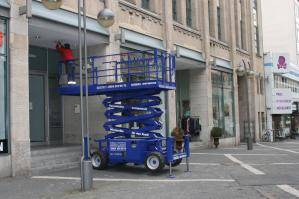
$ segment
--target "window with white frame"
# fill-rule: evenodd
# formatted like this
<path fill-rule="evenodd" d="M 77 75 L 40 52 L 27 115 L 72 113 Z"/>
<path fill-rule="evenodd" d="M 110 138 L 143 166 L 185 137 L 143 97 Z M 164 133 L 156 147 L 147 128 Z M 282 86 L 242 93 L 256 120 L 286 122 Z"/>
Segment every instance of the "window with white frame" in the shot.
<path fill-rule="evenodd" d="M 286 78 L 287 77 L 283 77 L 280 75 L 274 75 L 274 87 L 277 88 L 290 88 L 292 92 L 297 93 L 299 93 L 299 82 L 292 79 Z"/>

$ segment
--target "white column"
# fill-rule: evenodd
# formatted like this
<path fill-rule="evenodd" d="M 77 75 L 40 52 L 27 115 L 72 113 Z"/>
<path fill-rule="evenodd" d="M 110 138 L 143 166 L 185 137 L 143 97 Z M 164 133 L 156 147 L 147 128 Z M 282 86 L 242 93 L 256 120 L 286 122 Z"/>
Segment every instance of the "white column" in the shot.
<path fill-rule="evenodd" d="M 240 128 L 239 121 L 240 123 L 239 116 L 239 101 L 238 94 L 239 96 L 238 89 L 238 77 L 236 71 L 237 66 L 238 68 L 239 63 L 236 62 L 236 52 L 237 44 L 236 40 L 237 36 L 237 32 L 233 31 L 227 32 L 230 34 L 226 35 L 230 37 L 231 38 L 226 38 L 230 40 L 231 52 L 231 62 L 233 69 L 233 85 L 234 99 L 235 121 L 234 119 L 235 125 L 235 145 L 239 145 L 240 143 Z M 228 14 L 228 18 L 230 22 L 228 29 L 235 30 L 236 24 L 237 22 L 238 24 L 238 19 L 235 18 L 235 0 L 230 0 L 228 1 L 227 2 Z"/>
<path fill-rule="evenodd" d="M 174 49 L 173 44 L 173 40 L 172 36 L 173 32 L 173 28 L 172 9 L 172 0 L 165 0 L 163 6 L 163 10 L 162 12 L 165 25 L 164 34 L 164 44 L 168 52 L 172 52 Z M 170 90 L 166 96 L 165 100 L 167 100 L 167 104 L 168 108 L 169 109 L 165 110 L 165 114 L 167 114 L 166 121 L 168 124 L 166 130 L 166 134 L 170 134 L 172 130 L 173 129 L 177 126 L 176 115 L 176 91 L 174 90 Z"/>
<path fill-rule="evenodd" d="M 12 176 L 21 175 L 29 175 L 31 167 L 30 145 L 29 112 L 29 96 L 28 51 L 29 47 L 28 38 L 28 21 L 25 16 L 19 16 L 19 7 L 26 5 L 26 0 L 11 0 L 10 3 L 11 6 L 10 11 L 10 39 L 9 43 L 10 47 L 10 66 L 9 64 L 10 72 L 10 130 L 11 148 Z"/>

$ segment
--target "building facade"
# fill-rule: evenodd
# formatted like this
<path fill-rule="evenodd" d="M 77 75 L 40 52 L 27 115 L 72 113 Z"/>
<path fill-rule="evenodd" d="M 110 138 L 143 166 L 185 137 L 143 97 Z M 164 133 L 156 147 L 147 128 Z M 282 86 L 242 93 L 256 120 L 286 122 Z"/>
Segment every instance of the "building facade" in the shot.
<path fill-rule="evenodd" d="M 274 129 L 274 132 L 278 135 L 275 137 L 284 137 L 290 134 L 291 130 L 298 132 L 298 90 L 297 92 L 298 85 L 299 61 L 298 57 L 299 51 L 299 4 L 297 0 L 288 0 L 283 2 L 276 0 L 272 1 L 266 0 L 262 2 L 263 21 L 262 19 L 264 41 L 263 39 L 264 50 L 266 53 L 264 58 L 266 98 L 267 114 L 267 129 Z M 277 16 L 274 12 L 281 12 L 285 14 Z"/>
<path fill-rule="evenodd" d="M 299 13 L 298 9 L 299 5 L 297 0 L 287 0 L 283 2 L 276 0 L 273 1 L 269 0 L 264 0 L 261 5 L 263 16 L 262 22 L 264 39 L 263 40 L 264 52 L 275 53 L 288 53 L 290 57 L 290 63 L 298 65 L 299 43 Z M 280 12 L 285 14 L 280 16 L 276 15 L 275 12 Z"/>
<path fill-rule="evenodd" d="M 184 117 L 189 116 L 199 120 L 201 131 L 193 140 L 204 146 L 211 146 L 210 129 L 216 125 L 224 129 L 224 135 L 220 142 L 222 146 L 237 145 L 246 138 L 246 134 L 251 132 L 256 141 L 260 136 L 265 106 L 264 96 L 260 89 L 263 78 L 262 42 L 260 0 L 168 0 L 164 1 L 154 0 L 128 0 L 106 1 L 106 6 L 116 14 L 115 24 L 107 30 L 96 23 L 97 13 L 104 8 L 103 2 L 96 0 L 88 0 L 87 5 L 87 42 L 89 55 L 100 55 L 120 53 L 124 51 L 156 48 L 165 50 L 176 54 L 176 76 L 177 90 L 161 94 L 163 99 L 162 108 L 166 110 L 163 119 L 165 126 L 161 133 L 168 135 L 175 126 L 181 126 Z M 1 98 L 0 120 L 1 126 L 0 138 L 3 144 L 8 143 L 7 151 L 3 150 L 0 156 L 0 176 L 29 174 L 31 170 L 31 153 L 35 145 L 81 144 L 79 97 L 61 96 L 56 92 L 60 82 L 56 79 L 57 72 L 57 64 L 61 58 L 55 50 L 55 44 L 57 40 L 70 43 L 75 53 L 77 48 L 77 13 L 76 1 L 64 1 L 61 10 L 47 10 L 38 0 L 32 3 L 32 18 L 28 19 L 18 14 L 19 7 L 25 5 L 26 0 L 5 0 L 0 3 L 2 42 L 0 79 L 3 83 L 0 88 Z M 102 96 L 90 97 L 90 130 L 92 138 L 100 137 L 106 134 L 102 126 L 105 120 L 104 108 L 101 104 Z M 237 74 L 237 69 L 244 67 L 255 73 L 247 78 Z M 246 112 L 250 112 L 248 120 Z"/>
<path fill-rule="evenodd" d="M 286 56 L 283 54 L 264 54 L 265 64 L 264 62 L 265 70 L 265 77 L 266 81 L 265 85 L 266 95 L 267 117 L 267 129 L 274 129 L 273 140 L 283 138 L 290 136 L 291 131 L 298 133 L 299 131 L 299 116 L 298 112 L 299 96 L 298 85 L 299 87 L 299 73 L 297 65 L 293 65 L 289 62 L 289 58 L 286 58 L 285 67 L 286 68 L 282 68 L 280 64 L 281 57 Z"/>

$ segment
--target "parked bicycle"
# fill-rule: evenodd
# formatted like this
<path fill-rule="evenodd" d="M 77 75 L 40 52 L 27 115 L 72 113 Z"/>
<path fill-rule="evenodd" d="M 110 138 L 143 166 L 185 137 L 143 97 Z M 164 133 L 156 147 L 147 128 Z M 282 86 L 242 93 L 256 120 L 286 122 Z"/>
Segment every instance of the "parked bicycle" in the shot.
<path fill-rule="evenodd" d="M 287 128 L 281 128 L 279 129 L 273 130 L 274 132 L 275 138 L 274 136 L 275 140 L 275 141 L 280 140 L 280 141 L 285 139 L 289 136 L 290 132 L 289 134 L 289 129 Z"/>
<path fill-rule="evenodd" d="M 265 142 L 271 142 L 271 138 L 273 134 L 273 130 L 271 129 L 266 129 L 263 134 L 261 138 L 262 141 Z"/>

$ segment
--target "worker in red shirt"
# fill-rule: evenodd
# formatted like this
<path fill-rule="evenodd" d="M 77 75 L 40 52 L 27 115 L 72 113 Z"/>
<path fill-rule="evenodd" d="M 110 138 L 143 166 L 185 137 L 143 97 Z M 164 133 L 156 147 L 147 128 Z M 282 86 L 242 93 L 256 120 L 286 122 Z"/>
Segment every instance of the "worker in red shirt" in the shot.
<path fill-rule="evenodd" d="M 60 53 L 61 57 L 64 62 L 66 70 L 66 72 L 68 76 L 68 84 L 76 84 L 75 77 L 75 65 L 74 60 L 73 53 L 70 47 L 70 44 L 66 43 L 63 45 L 62 46 L 61 42 L 57 42 L 56 47 L 57 51 Z"/>

